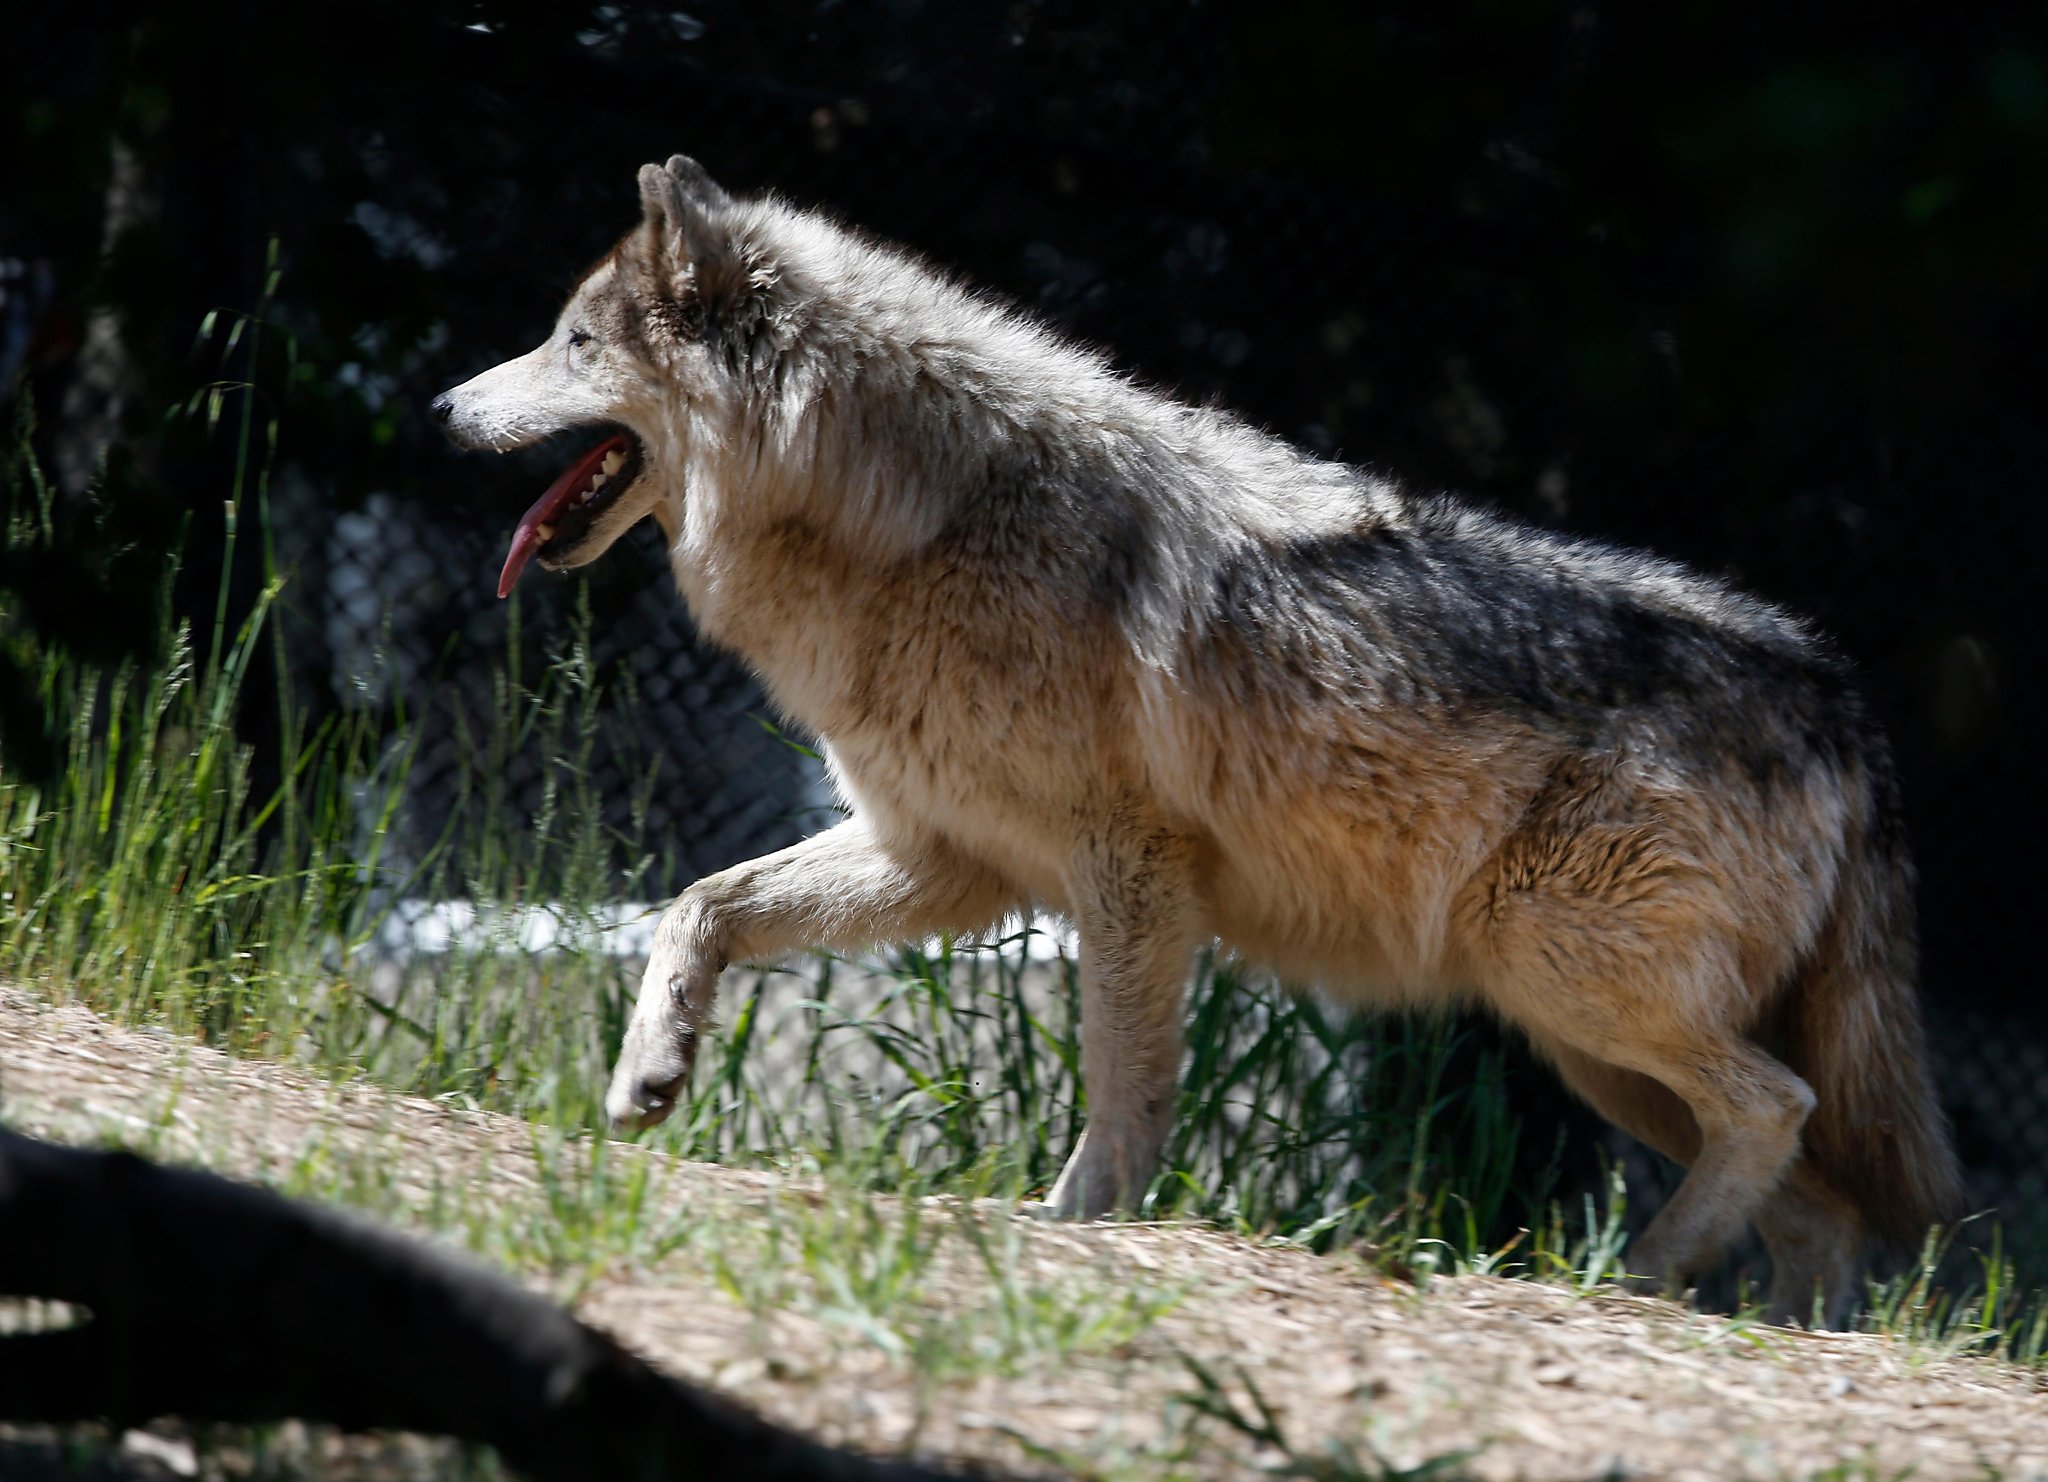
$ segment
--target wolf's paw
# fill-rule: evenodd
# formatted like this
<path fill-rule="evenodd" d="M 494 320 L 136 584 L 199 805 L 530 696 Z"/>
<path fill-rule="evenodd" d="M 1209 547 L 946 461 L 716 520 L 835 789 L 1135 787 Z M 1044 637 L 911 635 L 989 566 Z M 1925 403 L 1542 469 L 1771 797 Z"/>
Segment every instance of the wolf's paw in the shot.
<path fill-rule="evenodd" d="M 1064 1209 L 1049 1198 L 1045 1200 L 1025 1200 L 1018 1203 L 1016 1212 L 1020 1217 L 1049 1222 L 1082 1220 L 1089 1217 L 1071 1209 Z"/>
<path fill-rule="evenodd" d="M 1683 1280 L 1675 1276 L 1665 1277 L 1637 1274 L 1629 1274 L 1621 1277 L 1615 1282 L 1616 1290 L 1633 1295 L 1664 1298 L 1682 1303 L 1686 1300 L 1689 1288 Z"/>
<path fill-rule="evenodd" d="M 1084 1222 L 1108 1218 L 1130 1207 L 1130 1201 L 1118 1199 L 1115 1176 L 1077 1155 L 1048 1192 L 1044 1201 L 1032 1205 L 1030 1211 L 1035 1217 L 1051 1220 Z"/>
<path fill-rule="evenodd" d="M 608 1119 L 615 1131 L 628 1132 L 649 1129 L 662 1123 L 673 1112 L 683 1081 L 679 1078 L 662 1084 L 642 1084 L 628 1088 L 615 1082 L 607 1093 L 605 1106 Z"/>
<path fill-rule="evenodd" d="M 607 1118 L 618 1131 L 644 1130 L 660 1124 L 673 1112 L 686 1084 L 693 1056 L 695 1035 L 684 1033 L 652 1046 L 636 1042 L 641 1037 L 629 1034 L 608 1088 L 605 1103 Z"/>

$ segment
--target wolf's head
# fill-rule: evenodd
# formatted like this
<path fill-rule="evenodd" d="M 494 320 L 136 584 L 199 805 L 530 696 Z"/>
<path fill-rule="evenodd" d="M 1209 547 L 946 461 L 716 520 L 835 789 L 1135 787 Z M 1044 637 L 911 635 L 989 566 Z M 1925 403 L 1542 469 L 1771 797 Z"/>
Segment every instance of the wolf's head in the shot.
<path fill-rule="evenodd" d="M 432 411 L 461 448 L 510 451 L 565 431 L 594 435 L 594 440 L 529 509 L 516 528 L 499 583 L 499 596 L 508 595 L 529 558 L 557 571 L 596 559 L 633 524 L 653 513 L 673 538 L 682 517 L 687 437 L 700 412 L 733 399 L 745 364 L 769 352 L 767 290 L 774 279 L 734 227 L 742 208 L 693 160 L 681 155 L 638 172 L 644 218 L 580 281 L 543 344 L 440 395 Z"/>
<path fill-rule="evenodd" d="M 508 451 L 572 429 L 591 441 L 518 523 L 499 584 L 504 596 L 532 557 L 556 571 L 589 563 L 646 515 L 662 522 L 685 594 L 703 624 L 693 581 L 718 563 L 709 553 L 743 529 L 785 523 L 830 530 L 848 547 L 884 559 L 934 537 L 961 506 L 1026 466 L 1042 469 L 1083 447 L 1130 434 L 1133 395 L 1101 355 L 1068 346 L 1032 319 L 974 292 L 907 253 L 767 196 L 735 200 L 687 156 L 639 170 L 643 218 L 578 284 L 544 344 L 437 397 L 433 410 L 458 446 Z"/>

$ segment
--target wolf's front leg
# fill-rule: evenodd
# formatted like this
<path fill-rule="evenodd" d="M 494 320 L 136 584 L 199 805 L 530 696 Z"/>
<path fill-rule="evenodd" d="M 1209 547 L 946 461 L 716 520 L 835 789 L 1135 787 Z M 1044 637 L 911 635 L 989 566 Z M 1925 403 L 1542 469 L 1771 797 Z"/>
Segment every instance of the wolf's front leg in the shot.
<path fill-rule="evenodd" d="M 1047 1211 L 1060 1218 L 1095 1218 L 1114 1209 L 1135 1209 L 1153 1176 L 1178 1107 L 1176 1093 L 1184 1045 L 1184 996 L 1192 957 L 1203 936 L 1191 847 L 1166 832 L 1119 825 L 1102 838 L 1090 840 L 1071 872 L 1069 888 L 1082 954 L 1082 1069 L 1088 1104 L 1088 1126 L 1047 1199 Z"/>
<path fill-rule="evenodd" d="M 694 1058 L 696 1042 L 713 1009 L 718 974 L 729 961 L 771 960 L 802 947 L 844 949 L 983 928 L 1015 905 L 1000 881 L 938 840 L 881 843 L 858 817 L 794 846 L 705 878 L 678 897 L 658 922 L 642 985 L 605 1101 L 609 1117 L 619 1128 L 652 1127 L 671 1113 Z"/>

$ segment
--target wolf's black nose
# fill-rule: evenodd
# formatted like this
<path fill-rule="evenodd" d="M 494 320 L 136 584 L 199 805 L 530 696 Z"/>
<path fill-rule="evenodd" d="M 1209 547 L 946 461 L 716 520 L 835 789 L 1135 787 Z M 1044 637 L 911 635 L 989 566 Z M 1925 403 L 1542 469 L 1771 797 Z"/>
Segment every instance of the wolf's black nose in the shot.
<path fill-rule="evenodd" d="M 431 405 L 431 409 L 436 420 L 445 425 L 452 416 L 454 408 L 450 394 L 444 393 L 435 398 Z"/>

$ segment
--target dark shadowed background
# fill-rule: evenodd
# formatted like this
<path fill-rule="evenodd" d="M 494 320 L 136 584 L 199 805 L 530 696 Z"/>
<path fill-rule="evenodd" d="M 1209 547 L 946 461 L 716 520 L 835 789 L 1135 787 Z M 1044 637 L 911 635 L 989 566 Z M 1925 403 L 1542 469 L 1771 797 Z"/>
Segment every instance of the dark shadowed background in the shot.
<path fill-rule="evenodd" d="M 179 15 L 49 6 L 11 24 L 0 79 L 0 393 L 59 487 L 57 553 L 0 565 L 0 739 L 16 772 L 49 766 L 55 731 L 16 658 L 31 639 L 106 658 L 155 645 L 162 551 L 185 541 L 178 608 L 211 623 L 234 441 L 207 427 L 205 388 L 246 381 L 278 435 L 268 483 L 298 690 L 312 710 L 430 708 L 446 665 L 507 642 L 491 588 L 510 524 L 551 475 L 550 458 L 458 459 L 423 414 L 432 394 L 538 341 L 576 273 L 635 218 L 634 167 L 686 150 L 733 190 L 772 189 L 831 210 L 1034 307 L 1154 383 L 1225 405 L 1302 444 L 1562 528 L 1644 545 L 1719 572 L 1819 621 L 1859 663 L 1895 730 L 1921 869 L 1927 984 L 1946 1092 L 1980 1187 L 2041 1195 L 2048 1161 L 2048 1014 L 2039 965 L 2042 686 L 2037 658 L 2048 437 L 2048 27 L 2012 6 L 1393 4 L 694 3 L 686 10 L 413 2 L 342 7 L 230 4 Z M 746 718 L 757 702 L 728 663 L 695 652 L 646 539 L 588 574 L 600 661 L 681 645 L 635 680 L 672 767 L 654 821 L 675 842 L 671 882 L 790 837 L 808 800 L 790 754 Z M 542 645 L 576 584 L 530 580 L 520 643 Z M 261 583 L 262 543 L 240 542 L 230 590 L 245 605 Z M 247 736 L 264 742 L 267 677 L 247 700 Z M 267 331 L 232 334 L 233 315 L 262 311 Z M 1554 1093 L 1522 1076 L 1532 1111 Z"/>

